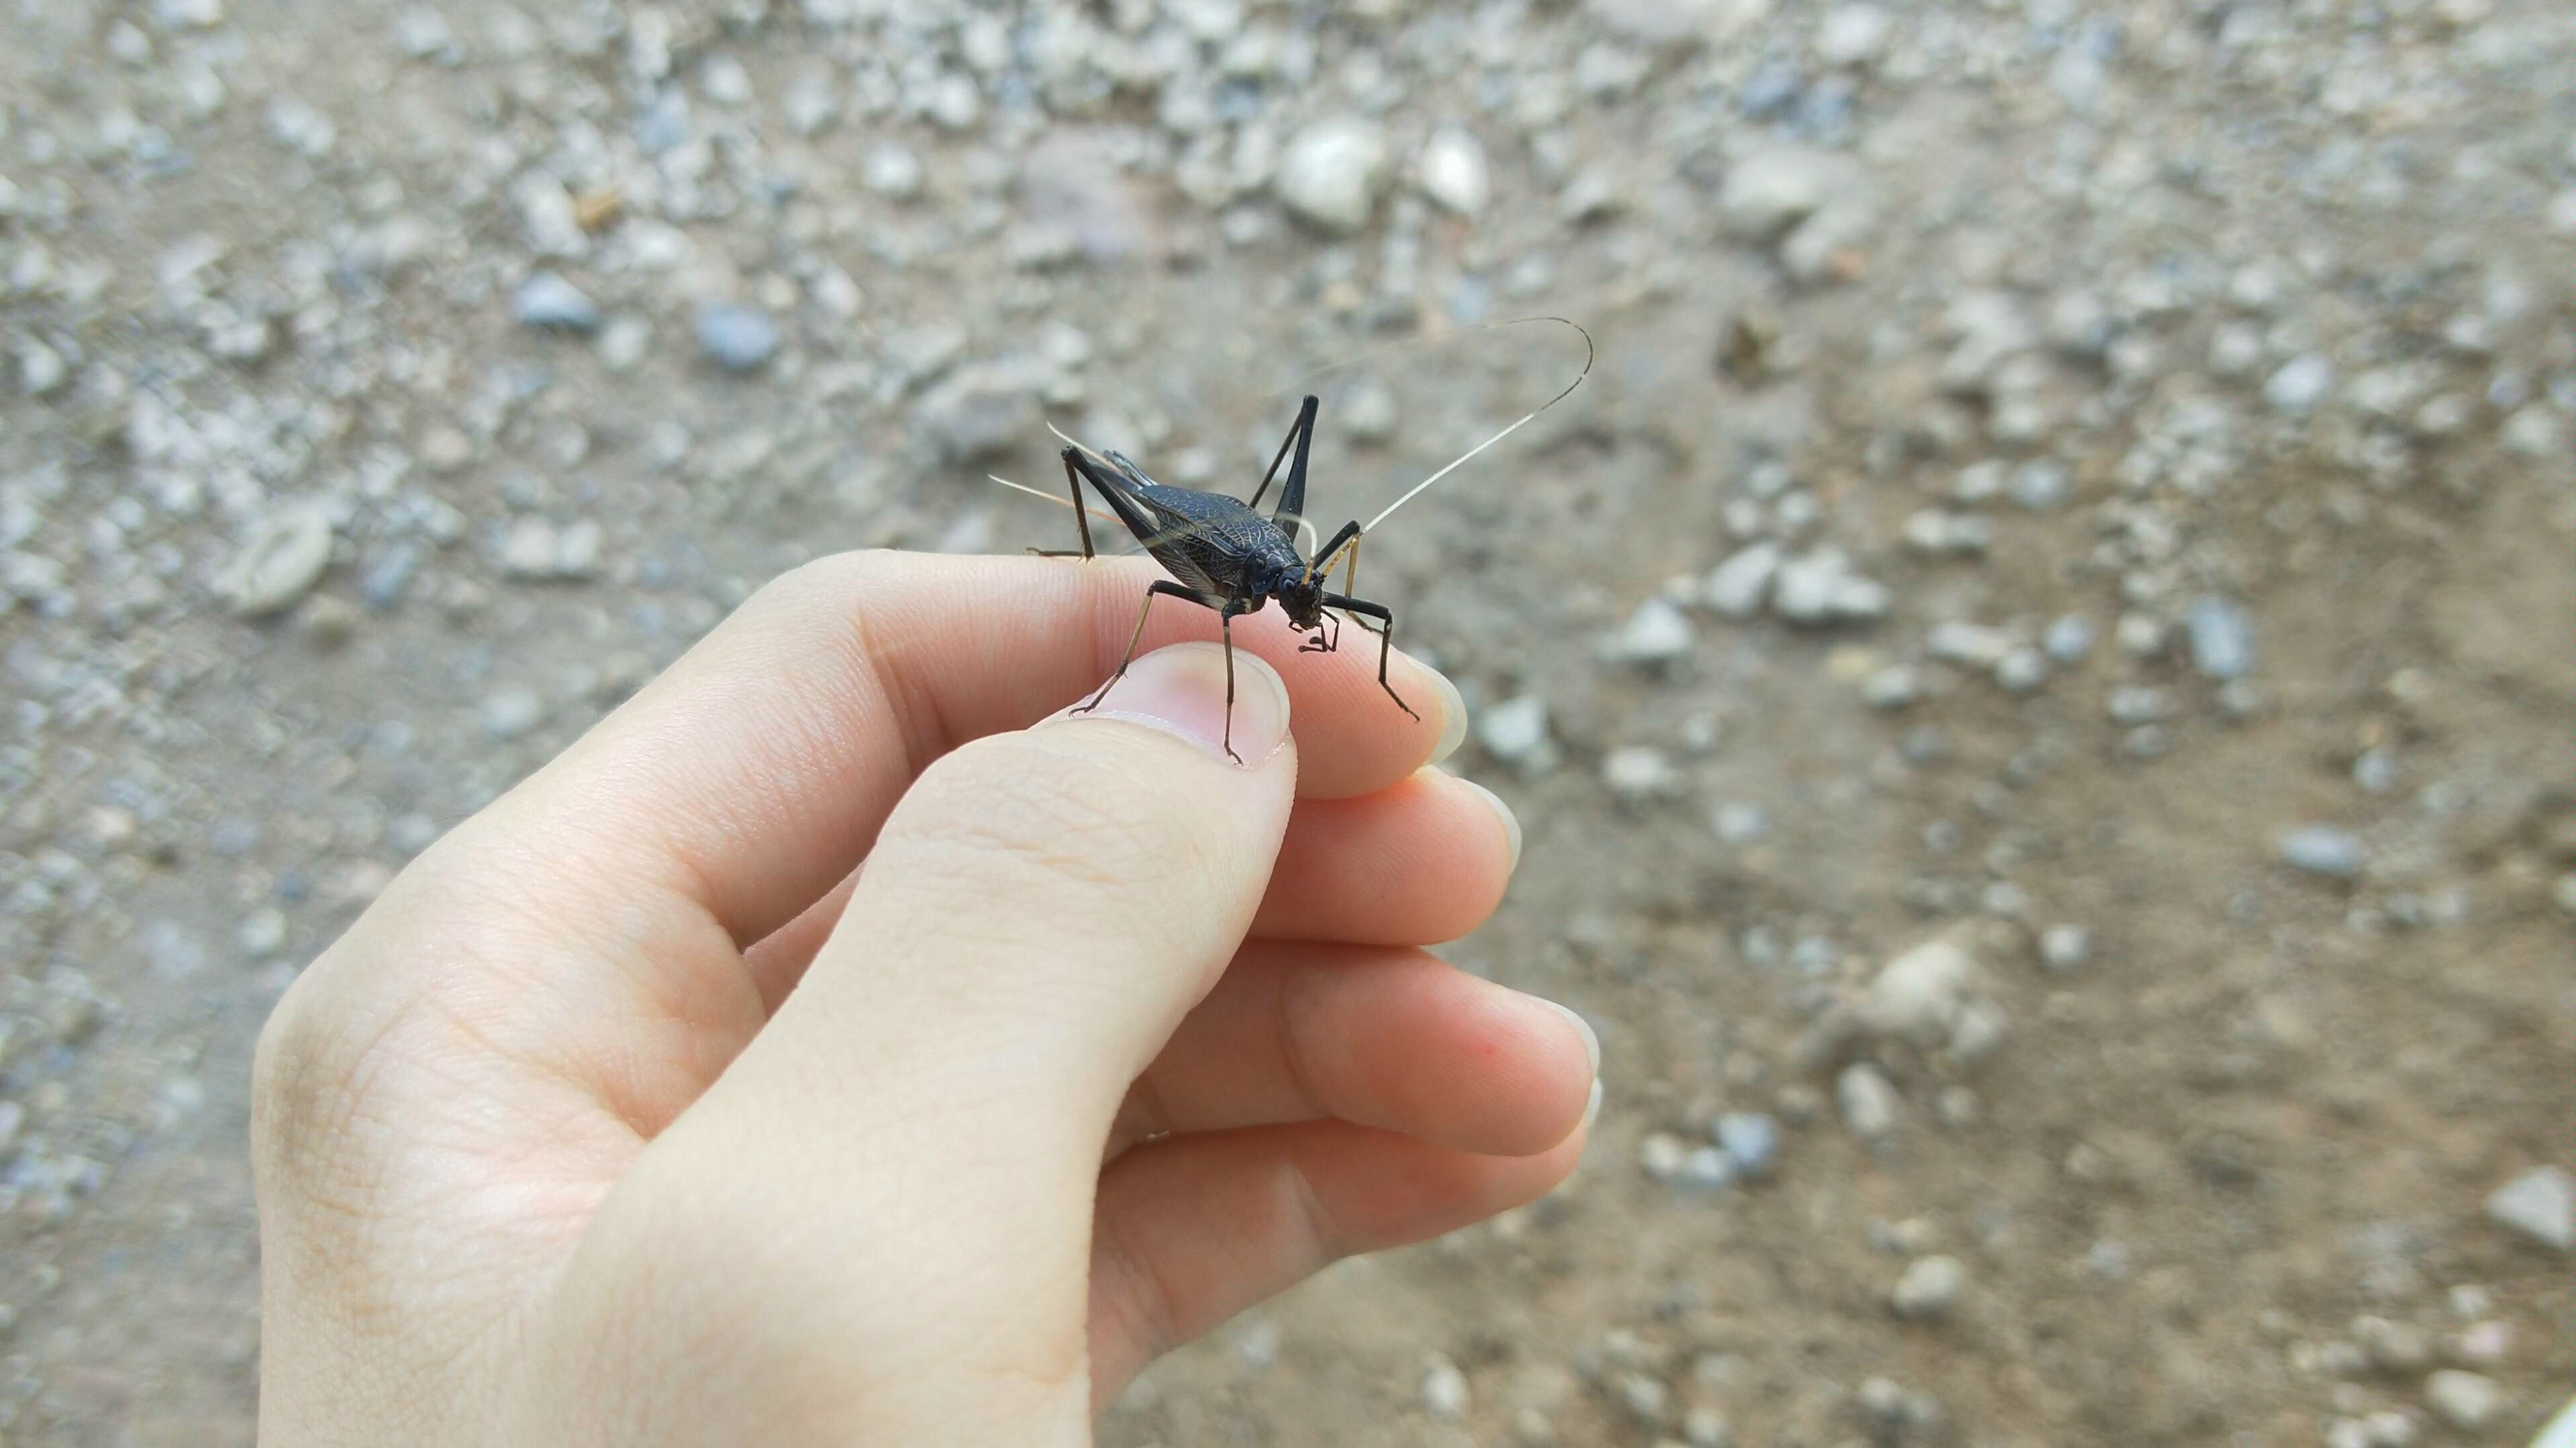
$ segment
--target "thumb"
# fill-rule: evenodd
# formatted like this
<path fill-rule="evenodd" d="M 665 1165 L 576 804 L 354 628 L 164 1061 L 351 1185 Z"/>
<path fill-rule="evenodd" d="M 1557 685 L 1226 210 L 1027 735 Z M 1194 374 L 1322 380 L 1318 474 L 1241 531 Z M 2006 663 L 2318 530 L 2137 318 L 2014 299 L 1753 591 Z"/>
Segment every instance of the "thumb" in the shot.
<path fill-rule="evenodd" d="M 1092 1205 L 1105 1140 L 1125 1091 L 1234 954 L 1261 898 L 1290 813 L 1296 769 L 1284 684 L 1249 651 L 1233 654 L 1234 702 L 1227 708 L 1227 660 L 1216 645 L 1185 643 L 1139 658 L 1096 709 L 958 748 L 924 772 L 887 819 L 835 931 L 789 999 L 724 1075 L 641 1158 L 597 1217 L 585 1254 L 613 1280 L 639 1264 L 678 1297 L 671 1314 L 724 1337 L 747 1376 L 728 1408 L 732 1441 L 1079 1441 L 1090 1412 L 1085 1322 Z"/>
<path fill-rule="evenodd" d="M 837 1063 L 861 1040 L 902 1058 L 905 1071 L 941 1078 L 946 1057 L 990 1082 L 995 1058 L 1012 1058 L 1041 1081 L 1050 1101 L 1094 1109 L 1105 1127 L 1125 1091 L 1238 948 L 1263 894 L 1289 817 L 1296 775 L 1287 691 L 1273 668 L 1247 651 L 1228 657 L 1218 644 L 1173 645 L 1138 659 L 1088 713 L 1069 709 L 1024 732 L 988 737 L 947 755 L 925 771 L 887 820 L 833 937 L 760 1043 L 778 1033 L 782 1053 L 813 1034 Z"/>

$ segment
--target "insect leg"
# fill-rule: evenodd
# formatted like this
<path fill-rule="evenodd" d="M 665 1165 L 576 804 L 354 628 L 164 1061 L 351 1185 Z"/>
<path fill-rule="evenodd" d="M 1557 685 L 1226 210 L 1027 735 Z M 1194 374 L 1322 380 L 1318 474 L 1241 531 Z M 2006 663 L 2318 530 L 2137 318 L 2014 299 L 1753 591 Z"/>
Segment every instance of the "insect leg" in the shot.
<path fill-rule="evenodd" d="M 1228 599 L 1220 610 L 1221 641 L 1226 669 L 1226 705 L 1223 746 L 1230 759 L 1239 764 L 1243 763 L 1242 757 L 1231 748 L 1231 715 L 1236 691 L 1235 680 L 1234 653 L 1231 642 L 1231 622 L 1237 613 L 1248 611 L 1245 599 Z"/>
<path fill-rule="evenodd" d="M 1307 455 L 1320 398 L 1310 395 L 1303 400 L 1297 420 L 1292 426 L 1258 488 L 1245 506 L 1256 511 L 1271 482 L 1293 446 L 1297 451 L 1297 461 L 1282 499 L 1281 509 L 1294 514 L 1302 509 L 1303 487 Z"/>
<path fill-rule="evenodd" d="M 1087 560 L 1095 556 L 1093 540 L 1088 524 L 1088 516 L 1081 499 L 1081 476 L 1076 466 L 1076 451 L 1069 446 L 1062 453 L 1082 546 L 1079 555 Z"/>
<path fill-rule="evenodd" d="M 1231 606 L 1229 600 L 1197 591 L 1173 581 L 1157 579 L 1149 585 L 1129 642 L 1117 669 L 1090 699 L 1072 712 L 1079 714 L 1095 711 L 1112 687 L 1123 678 L 1131 664 L 1154 599 L 1157 595 L 1168 595 L 1222 611 Z M 1231 662 L 1229 633 L 1229 669 Z"/>
<path fill-rule="evenodd" d="M 1381 639 L 1381 656 L 1378 673 L 1378 680 L 1391 699 L 1410 716 L 1418 720 L 1422 717 L 1394 691 L 1386 676 L 1391 647 L 1393 624 L 1392 612 L 1383 605 L 1327 591 L 1322 598 L 1324 606 L 1339 609 L 1356 617 L 1377 619 L 1384 627 L 1376 631 Z"/>

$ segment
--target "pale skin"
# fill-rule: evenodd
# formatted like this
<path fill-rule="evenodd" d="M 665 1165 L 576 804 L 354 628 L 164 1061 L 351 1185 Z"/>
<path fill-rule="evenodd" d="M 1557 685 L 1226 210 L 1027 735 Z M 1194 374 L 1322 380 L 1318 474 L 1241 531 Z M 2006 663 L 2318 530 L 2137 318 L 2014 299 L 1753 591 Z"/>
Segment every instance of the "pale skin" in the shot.
<path fill-rule="evenodd" d="M 1142 563 L 878 556 L 826 558 L 778 581 L 566 753 L 425 852 L 285 995 L 261 1039 L 252 1112 L 262 1247 L 261 1441 L 265 1444 L 1086 1444 L 1093 1416 L 1146 1362 L 1337 1259 L 1454 1230 L 1544 1194 L 1573 1171 L 1598 1100 L 1598 1043 L 1571 1012 L 1452 969 L 1417 947 L 1466 934 L 1498 904 L 1519 850 L 1519 829 L 1490 794 L 1427 766 L 1465 727 L 1456 690 L 1400 654 L 1389 678 L 1424 717 L 1408 719 L 1377 687 L 1374 649 L 1302 655 L 1276 610 L 1237 621 L 1236 765 L 1221 753 L 1222 661 L 1204 642 L 1144 655 L 1096 715 L 1064 718 L 1114 667 L 1150 569 Z M 1144 648 L 1213 637 L 1213 615 L 1158 609 Z"/>

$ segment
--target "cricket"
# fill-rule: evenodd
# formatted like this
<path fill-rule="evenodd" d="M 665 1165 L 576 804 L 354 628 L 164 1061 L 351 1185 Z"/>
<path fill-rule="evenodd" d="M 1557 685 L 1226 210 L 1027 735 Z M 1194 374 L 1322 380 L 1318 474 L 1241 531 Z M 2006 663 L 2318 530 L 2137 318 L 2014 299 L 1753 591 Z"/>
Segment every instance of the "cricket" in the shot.
<path fill-rule="evenodd" d="M 1306 515 L 1310 458 L 1321 399 L 1306 394 L 1292 426 L 1249 499 L 1158 483 L 1119 451 L 1096 452 L 1057 431 L 1080 543 L 1079 550 L 1028 550 L 1043 557 L 1098 557 L 1082 487 L 1086 482 L 1143 549 L 1171 576 L 1149 583 L 1119 667 L 1075 713 L 1095 711 L 1129 670 L 1156 598 L 1170 596 L 1217 612 L 1226 669 L 1226 754 L 1241 763 L 1231 744 L 1231 714 L 1235 691 L 1231 622 L 1277 601 L 1294 632 L 1312 635 L 1298 651 L 1327 654 L 1339 650 L 1342 619 L 1355 620 L 1379 641 L 1377 680 L 1392 702 L 1412 718 L 1421 718 L 1387 680 L 1396 618 L 1388 606 L 1355 595 L 1359 543 L 1398 509 L 1571 394 L 1590 373 L 1596 353 L 1589 331 L 1563 318 L 1541 317 L 1486 324 L 1497 328 L 1546 321 L 1570 327 L 1582 337 L 1586 352 L 1581 372 L 1565 388 L 1407 490 L 1369 521 L 1349 520 L 1312 552 L 1301 550 L 1300 538 L 1314 536 Z M 993 476 L 1004 487 L 1061 502 L 1035 489 Z M 1275 480 L 1282 484 L 1268 517 L 1259 511 Z M 1337 567 L 1343 574 L 1339 591 L 1330 586 Z"/>

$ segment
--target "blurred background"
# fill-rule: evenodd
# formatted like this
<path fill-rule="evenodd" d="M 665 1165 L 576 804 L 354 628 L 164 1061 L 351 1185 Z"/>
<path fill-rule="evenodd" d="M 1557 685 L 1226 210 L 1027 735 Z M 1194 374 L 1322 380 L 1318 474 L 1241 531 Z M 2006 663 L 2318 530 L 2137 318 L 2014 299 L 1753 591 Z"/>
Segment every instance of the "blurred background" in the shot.
<path fill-rule="evenodd" d="M 2576 1383 L 2576 976 L 2576 637 L 2576 12 L 2547 0 L 1834 0 L 1299 0 L 324 3 L 320 0 L 0 0 L 0 1443 L 248 1444 L 258 1336 L 244 1085 L 255 1030 L 283 985 L 425 844 L 572 738 L 770 576 L 822 551 L 1066 546 L 1070 519 L 981 475 L 1055 486 L 1046 418 L 1175 482 L 1248 490 L 1312 368 L 1399 343 L 1330 377 L 1313 509 L 1335 523 L 1534 405 L 1580 360 L 1560 328 L 1469 328 L 1542 311 L 1582 320 L 1602 349 L 1589 384 L 1371 537 L 1366 583 L 1479 710 L 1459 766 L 1512 800 L 1529 834 L 1512 900 L 1453 960 L 1582 1009 L 1606 1041 L 1608 1102 L 1583 1173 L 1556 1197 L 1445 1241 L 1343 1266 L 1149 1371 L 1103 1424 L 1107 1444 L 2435 1444 L 2525 1441 Z"/>

